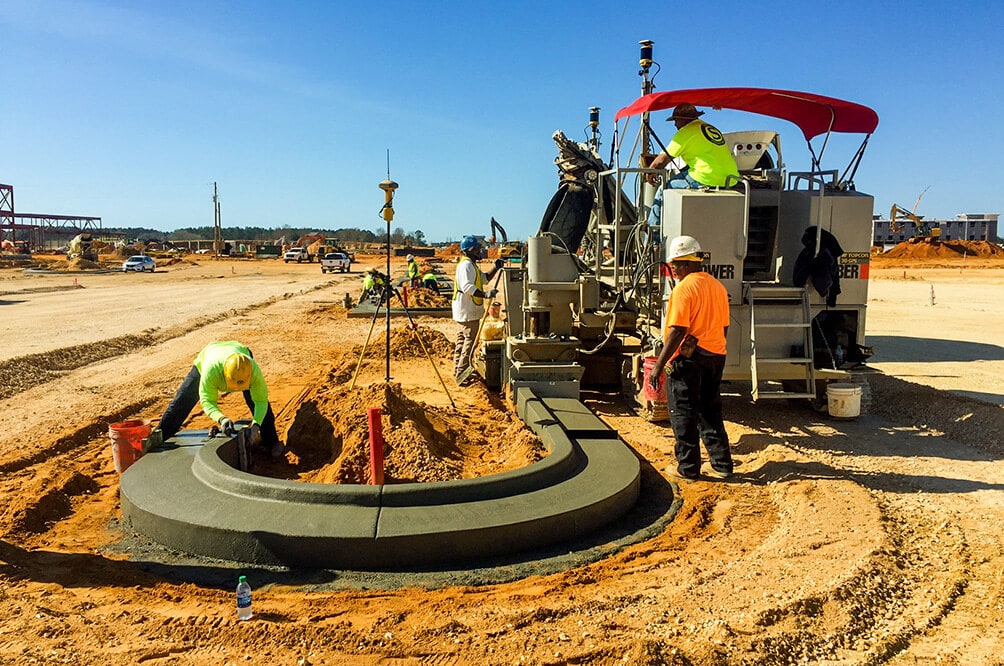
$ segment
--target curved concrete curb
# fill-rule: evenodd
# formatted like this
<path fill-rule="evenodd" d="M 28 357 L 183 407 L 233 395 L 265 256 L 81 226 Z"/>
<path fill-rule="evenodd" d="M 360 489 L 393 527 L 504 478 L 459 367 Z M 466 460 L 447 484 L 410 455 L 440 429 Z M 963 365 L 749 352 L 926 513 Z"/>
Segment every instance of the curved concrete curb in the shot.
<path fill-rule="evenodd" d="M 375 486 L 314 484 L 261 477 L 237 471 L 235 440 L 206 439 L 206 431 L 185 431 L 133 464 L 121 477 L 120 490 L 123 519 L 127 526 L 166 546 L 198 555 L 250 563 L 299 567 L 374 570 L 406 569 L 508 554 L 540 548 L 588 534 L 624 515 L 637 502 L 640 486 L 640 464 L 635 455 L 605 424 L 576 399 L 539 399 L 527 389 L 520 389 L 516 400 L 520 417 L 539 435 L 550 452 L 548 457 L 522 469 L 484 477 L 436 483 Z"/>

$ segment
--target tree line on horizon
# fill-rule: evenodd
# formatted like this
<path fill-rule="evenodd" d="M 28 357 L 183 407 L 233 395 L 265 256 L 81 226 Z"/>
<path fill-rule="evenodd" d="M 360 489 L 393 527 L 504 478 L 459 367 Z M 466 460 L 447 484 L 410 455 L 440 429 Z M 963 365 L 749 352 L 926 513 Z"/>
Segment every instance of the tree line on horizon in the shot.
<path fill-rule="evenodd" d="M 319 234 L 344 244 L 353 243 L 385 243 L 387 238 L 386 229 L 373 231 L 356 228 L 345 228 L 334 230 L 311 228 L 300 228 L 287 226 L 272 228 L 248 226 L 250 227 L 227 227 L 223 229 L 224 239 L 246 241 L 269 244 L 284 239 L 284 243 L 291 243 L 302 236 Z M 182 228 L 168 232 L 144 228 L 104 228 L 105 231 L 124 234 L 128 238 L 133 238 L 145 241 L 171 242 L 182 241 L 214 241 L 214 227 L 210 226 Z M 427 243 L 424 233 L 420 230 L 406 232 L 402 227 L 391 230 L 391 244 L 421 246 Z"/>

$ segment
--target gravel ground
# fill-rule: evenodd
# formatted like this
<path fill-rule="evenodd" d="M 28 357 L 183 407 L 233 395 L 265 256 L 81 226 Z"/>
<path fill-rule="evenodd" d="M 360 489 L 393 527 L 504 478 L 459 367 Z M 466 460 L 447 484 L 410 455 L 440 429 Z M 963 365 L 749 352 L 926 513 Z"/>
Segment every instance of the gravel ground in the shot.
<path fill-rule="evenodd" d="M 740 389 L 725 396 L 726 419 L 738 464 L 735 479 L 674 484 L 662 473 L 671 459 L 671 434 L 665 425 L 644 421 L 616 396 L 589 395 L 588 402 L 638 454 L 643 468 L 643 500 L 623 525 L 567 550 L 444 570 L 376 576 L 354 572 L 253 570 L 166 553 L 122 532 L 118 523 L 118 485 L 107 443 L 107 423 L 124 418 L 158 418 L 201 345 L 213 339 L 240 339 L 251 346 L 267 375 L 282 434 L 297 398 L 366 337 L 370 321 L 346 319 L 338 305 L 346 292 L 357 293 L 359 275 L 321 276 L 318 266 L 213 262 L 146 275 L 76 276 L 85 289 L 38 290 L 70 277 L 35 276 L 0 268 L 4 319 L 0 327 L 0 488 L 5 500 L 0 517 L 0 655 L 2 663 L 551 664 L 1003 664 L 1004 546 L 1001 348 L 992 331 L 1002 330 L 1004 270 L 903 268 L 874 266 L 868 335 L 882 340 L 869 378 L 872 409 L 855 420 L 836 420 L 799 404 L 753 405 Z M 449 402 L 424 359 L 397 361 L 392 372 L 411 398 L 442 408 Z M 238 572 L 247 574 L 255 590 L 255 619 L 236 622 L 232 592 Z M 448 386 L 460 410 L 475 414 L 486 405 L 483 392 Z M 907 295 L 919 281 L 934 285 L 946 309 Z M 359 381 L 383 381 L 383 362 L 366 360 Z M 421 324 L 453 334 L 452 322 L 428 319 Z"/>

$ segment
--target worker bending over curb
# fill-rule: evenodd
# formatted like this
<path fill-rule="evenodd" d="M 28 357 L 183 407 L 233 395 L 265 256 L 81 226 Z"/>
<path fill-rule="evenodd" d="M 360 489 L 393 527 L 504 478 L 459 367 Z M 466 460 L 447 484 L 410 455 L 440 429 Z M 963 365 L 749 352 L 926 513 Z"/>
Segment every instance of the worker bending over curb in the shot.
<path fill-rule="evenodd" d="M 206 345 L 196 357 L 192 369 L 183 381 L 176 394 L 161 418 L 158 429 L 161 433 L 160 442 L 176 435 L 197 403 L 201 404 L 204 413 L 219 425 L 226 436 L 236 435 L 235 423 L 223 413 L 218 406 L 220 393 L 242 392 L 246 403 L 253 416 L 253 424 L 260 428 L 262 445 L 269 451 L 272 458 L 277 459 L 283 456 L 284 450 L 277 433 L 274 414 L 268 401 L 268 390 L 260 368 L 247 347 L 236 341 L 217 341 Z"/>

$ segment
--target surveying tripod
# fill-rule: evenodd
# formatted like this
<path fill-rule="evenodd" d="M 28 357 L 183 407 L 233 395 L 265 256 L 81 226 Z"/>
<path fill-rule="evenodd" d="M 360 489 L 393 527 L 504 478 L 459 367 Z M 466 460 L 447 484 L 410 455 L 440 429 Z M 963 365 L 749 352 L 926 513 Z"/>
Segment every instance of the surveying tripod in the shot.
<path fill-rule="evenodd" d="M 418 330 L 418 326 L 411 314 L 399 290 L 391 284 L 389 276 L 384 276 L 377 271 L 377 276 L 383 278 L 383 285 L 377 306 L 374 311 L 369 330 L 358 360 L 356 368 L 350 385 L 350 389 L 354 388 L 361 366 L 367 348 L 381 308 L 387 308 L 388 317 L 392 298 L 396 296 L 409 321 L 408 329 L 412 330 L 424 353 L 432 366 L 434 371 L 448 398 L 452 407 L 456 407 L 447 387 Z M 389 371 L 390 363 L 390 331 L 388 326 L 387 334 L 386 360 L 388 371 L 386 382 L 390 381 Z"/>

